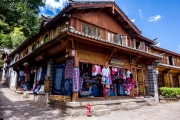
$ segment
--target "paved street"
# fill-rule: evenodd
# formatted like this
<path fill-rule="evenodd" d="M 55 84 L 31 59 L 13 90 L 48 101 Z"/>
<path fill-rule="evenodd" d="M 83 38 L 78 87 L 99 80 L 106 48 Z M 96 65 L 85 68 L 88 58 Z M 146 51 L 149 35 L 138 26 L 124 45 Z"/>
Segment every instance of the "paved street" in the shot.
<path fill-rule="evenodd" d="M 29 101 L 25 99 L 22 98 L 21 95 L 15 93 L 0 83 L 0 118 L 4 118 L 6 120 L 86 120 L 136 120 L 180 120 L 180 102 L 163 103 L 159 104 L 156 106 L 146 106 L 139 108 L 141 109 L 132 110 L 128 111 L 122 110 L 111 112 L 111 114 L 110 115 L 106 115 L 99 117 L 91 116 L 93 117 L 88 117 L 84 116 L 78 117 L 73 116 L 73 117 L 69 116 L 65 116 L 61 111 L 57 109 L 53 109 L 39 104 L 35 102 Z"/>

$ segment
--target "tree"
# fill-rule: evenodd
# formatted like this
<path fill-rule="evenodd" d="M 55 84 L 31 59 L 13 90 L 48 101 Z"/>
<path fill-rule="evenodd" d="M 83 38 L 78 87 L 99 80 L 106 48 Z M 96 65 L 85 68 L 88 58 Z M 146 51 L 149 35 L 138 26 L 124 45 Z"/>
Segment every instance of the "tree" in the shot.
<path fill-rule="evenodd" d="M 43 0 L 10 0 L 12 1 L 6 0 L 1 0 L 0 3 L 0 19 L 4 24 L 8 25 L 8 30 L 5 29 L 7 28 L 1 28 L 0 31 L 2 30 L 5 34 L 7 34 L 14 30 L 14 27 L 24 27 L 21 29 L 26 37 L 37 33 L 39 31 L 39 27 L 41 22 L 41 20 L 38 15 L 39 11 L 39 6 L 43 6 L 45 4 L 41 1 Z"/>
<path fill-rule="evenodd" d="M 25 37 L 23 32 L 21 32 L 22 27 L 19 28 L 15 27 L 13 32 L 10 33 L 11 40 L 12 44 L 12 46 L 16 48 L 17 47 L 25 40 Z"/>
<path fill-rule="evenodd" d="M 37 34 L 39 32 L 39 28 L 41 24 L 42 20 L 42 18 L 38 16 L 40 6 L 44 6 L 44 3 L 41 1 L 43 0 L 0 0 L 0 46 L 1 48 L 4 47 L 10 48 L 17 47 L 20 43 L 24 41 L 26 37 Z"/>

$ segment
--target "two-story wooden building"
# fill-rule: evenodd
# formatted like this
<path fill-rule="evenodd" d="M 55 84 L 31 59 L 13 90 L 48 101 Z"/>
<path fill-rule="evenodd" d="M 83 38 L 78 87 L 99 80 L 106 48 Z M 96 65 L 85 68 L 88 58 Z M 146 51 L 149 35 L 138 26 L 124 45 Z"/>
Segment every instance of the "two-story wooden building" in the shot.
<path fill-rule="evenodd" d="M 109 1 L 97 2 L 90 1 L 80 2 L 72 2 L 53 18 L 44 21 L 39 33 L 35 36 L 32 36 L 28 38 L 17 48 L 9 55 L 12 63 L 8 66 L 13 68 L 18 74 L 17 81 L 17 86 L 18 90 L 32 90 L 34 94 L 38 94 L 38 90 L 44 90 L 46 94 L 42 97 L 48 99 L 51 95 L 64 96 L 72 96 L 72 101 L 77 101 L 86 98 L 93 98 L 98 100 L 104 96 L 104 87 L 107 91 L 109 98 L 122 99 L 116 96 L 132 96 L 130 97 L 139 96 L 147 96 L 149 95 L 156 96 L 157 88 L 154 69 L 157 65 L 155 64 L 157 60 L 162 60 L 162 55 L 152 53 L 148 50 L 160 50 L 156 47 L 154 48 L 150 47 L 155 44 L 155 42 L 141 35 L 141 32 L 116 4 L 116 3 L 110 0 Z M 50 83 L 49 87 L 46 83 Z"/>
<path fill-rule="evenodd" d="M 157 61 L 157 66 L 156 68 L 158 72 L 157 80 L 158 84 L 158 87 L 180 87 L 180 54 L 173 52 L 159 47 L 153 46 L 155 47 L 151 47 L 151 52 L 155 54 L 163 55 L 163 58 L 162 59 Z"/>

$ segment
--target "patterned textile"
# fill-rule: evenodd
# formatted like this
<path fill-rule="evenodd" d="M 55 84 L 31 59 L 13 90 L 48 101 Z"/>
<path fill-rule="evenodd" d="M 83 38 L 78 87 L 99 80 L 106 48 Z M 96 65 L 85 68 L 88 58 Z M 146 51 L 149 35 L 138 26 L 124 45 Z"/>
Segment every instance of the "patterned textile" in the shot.
<path fill-rule="evenodd" d="M 110 84 L 110 96 L 117 96 L 117 91 L 116 93 L 117 89 L 116 84 L 112 84 L 111 86 Z"/>
<path fill-rule="evenodd" d="M 62 95 L 68 96 L 72 95 L 72 79 L 63 79 L 62 82 Z"/>
<path fill-rule="evenodd" d="M 118 95 L 124 95 L 125 93 L 124 92 L 124 88 L 123 84 L 118 84 Z"/>
<path fill-rule="evenodd" d="M 72 79 L 73 69 L 73 65 L 74 59 L 70 59 L 66 60 L 65 74 L 65 79 Z"/>
<path fill-rule="evenodd" d="M 59 95 L 63 94 L 62 93 L 62 82 L 64 78 L 64 74 L 65 64 L 55 64 L 54 78 L 53 87 L 53 93 Z"/>

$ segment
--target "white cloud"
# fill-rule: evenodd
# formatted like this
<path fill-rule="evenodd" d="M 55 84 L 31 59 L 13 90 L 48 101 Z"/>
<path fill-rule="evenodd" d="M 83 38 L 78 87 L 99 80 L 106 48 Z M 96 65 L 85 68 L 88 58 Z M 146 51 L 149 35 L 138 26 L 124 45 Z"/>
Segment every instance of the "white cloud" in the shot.
<path fill-rule="evenodd" d="M 139 8 L 139 14 L 142 20 L 144 18 L 142 12 L 141 8 L 140 10 Z"/>
<path fill-rule="evenodd" d="M 134 23 L 135 21 L 135 19 L 129 19 Z"/>
<path fill-rule="evenodd" d="M 156 45 L 157 46 L 159 47 L 160 45 L 159 41 Z"/>
<path fill-rule="evenodd" d="M 65 5 L 68 1 L 69 0 L 45 0 L 44 4 L 45 2 L 45 7 L 40 7 L 40 12 L 41 14 L 45 14 L 46 10 L 50 10 L 51 11 L 55 14 L 57 14 L 57 10 L 59 10 L 63 9 Z"/>
<path fill-rule="evenodd" d="M 148 20 L 148 22 L 155 22 L 161 19 L 161 15 L 157 15 L 155 16 L 151 16 Z"/>
<path fill-rule="evenodd" d="M 180 50 L 180 44 L 178 47 L 178 50 Z"/>

